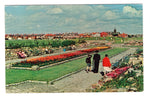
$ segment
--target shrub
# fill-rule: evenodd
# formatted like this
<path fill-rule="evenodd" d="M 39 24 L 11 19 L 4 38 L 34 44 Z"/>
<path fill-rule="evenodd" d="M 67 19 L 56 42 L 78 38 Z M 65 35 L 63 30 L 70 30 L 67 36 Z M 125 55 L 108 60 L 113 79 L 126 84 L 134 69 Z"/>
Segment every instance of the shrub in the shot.
<path fill-rule="evenodd" d="M 53 40 L 51 44 L 52 47 L 58 47 L 62 45 L 60 40 Z"/>
<path fill-rule="evenodd" d="M 127 66 L 127 63 L 123 62 L 119 65 L 119 67 L 123 67 Z"/>
<path fill-rule="evenodd" d="M 71 40 L 65 40 L 62 42 L 62 46 L 64 46 L 75 45 L 75 41 Z"/>
<path fill-rule="evenodd" d="M 143 49 L 138 49 L 136 52 L 137 54 L 141 54 L 143 51 Z"/>
<path fill-rule="evenodd" d="M 79 39 L 78 43 L 85 43 L 87 42 L 83 39 Z"/>

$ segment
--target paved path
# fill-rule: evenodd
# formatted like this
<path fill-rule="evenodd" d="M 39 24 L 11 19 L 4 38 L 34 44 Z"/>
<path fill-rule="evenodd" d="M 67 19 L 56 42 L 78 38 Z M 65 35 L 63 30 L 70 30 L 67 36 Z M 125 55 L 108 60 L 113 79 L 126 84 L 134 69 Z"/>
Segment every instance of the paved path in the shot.
<path fill-rule="evenodd" d="M 91 87 L 91 85 L 98 82 L 98 80 L 102 78 L 102 76 L 98 73 L 94 74 L 96 73 L 89 72 L 91 73 L 86 73 L 85 71 L 81 71 L 81 72 L 74 74 L 68 77 L 67 77 L 55 82 L 54 83 L 53 85 L 49 85 L 40 83 L 31 83 L 21 84 L 17 86 L 14 86 L 6 87 L 6 92 L 9 93 L 30 93 L 28 92 L 33 93 L 31 92 L 36 93 L 47 93 L 64 92 L 85 92 L 86 89 Z M 111 63 L 115 63 L 115 62 L 123 57 L 127 56 L 126 55 L 134 53 L 136 50 L 136 48 L 130 48 L 130 49 L 113 57 L 110 59 Z M 100 66 L 102 66 L 101 64 L 100 62 Z"/>

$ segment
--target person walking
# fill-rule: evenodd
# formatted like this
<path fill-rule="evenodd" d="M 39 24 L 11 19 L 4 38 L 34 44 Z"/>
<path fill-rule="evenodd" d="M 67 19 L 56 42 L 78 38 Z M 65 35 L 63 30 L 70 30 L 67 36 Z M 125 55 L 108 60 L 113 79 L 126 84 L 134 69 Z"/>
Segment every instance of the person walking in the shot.
<path fill-rule="evenodd" d="M 88 71 L 91 71 L 91 59 L 92 55 L 88 55 L 88 57 L 86 59 L 87 67 L 85 71 L 88 73 Z"/>
<path fill-rule="evenodd" d="M 102 63 L 104 69 L 104 73 L 107 74 L 107 73 L 112 71 L 111 67 L 110 69 L 111 65 L 110 60 L 109 61 L 108 54 L 105 54 L 105 58 L 104 56 Z"/>
<path fill-rule="evenodd" d="M 97 53 L 100 51 L 96 50 L 98 51 L 95 51 L 95 53 L 93 57 L 93 61 L 94 65 L 93 68 L 94 66 L 93 71 L 94 73 L 98 73 L 99 66 L 99 62 L 101 58 L 100 59 L 100 54 Z"/>

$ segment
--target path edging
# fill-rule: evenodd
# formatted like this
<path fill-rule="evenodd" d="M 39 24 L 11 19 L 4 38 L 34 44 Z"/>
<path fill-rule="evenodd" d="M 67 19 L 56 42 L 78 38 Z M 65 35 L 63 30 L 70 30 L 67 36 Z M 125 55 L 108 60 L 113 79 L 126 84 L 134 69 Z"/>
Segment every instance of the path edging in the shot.
<path fill-rule="evenodd" d="M 20 84 L 29 83 L 37 83 L 50 84 L 52 85 L 53 83 L 62 79 L 69 76 L 77 73 L 85 69 L 85 68 L 86 67 L 82 68 L 81 69 L 67 74 L 58 78 L 48 82 L 49 81 L 41 81 L 31 80 L 27 80 L 22 82 L 10 84 L 7 84 L 6 87 L 20 85 Z"/>

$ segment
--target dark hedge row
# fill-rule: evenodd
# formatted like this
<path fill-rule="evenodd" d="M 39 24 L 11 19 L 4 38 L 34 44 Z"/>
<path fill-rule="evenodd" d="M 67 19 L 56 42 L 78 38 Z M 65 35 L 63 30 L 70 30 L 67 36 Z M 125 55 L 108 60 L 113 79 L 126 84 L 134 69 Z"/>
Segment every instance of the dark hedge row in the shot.
<path fill-rule="evenodd" d="M 56 47 L 63 46 L 61 47 L 65 46 L 74 45 L 75 43 L 75 41 L 71 40 L 6 40 L 5 43 L 5 48 L 8 49 L 14 49 L 24 47 L 33 47 L 46 46 L 50 46 L 51 44 L 52 47 Z"/>

